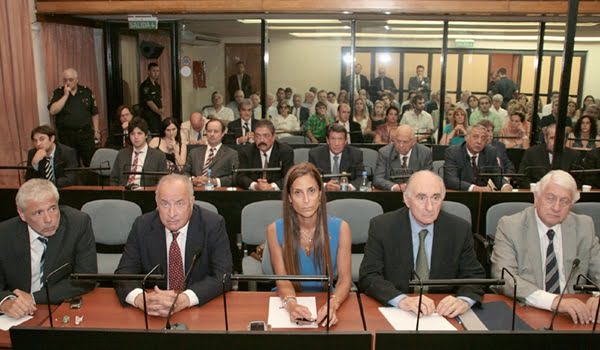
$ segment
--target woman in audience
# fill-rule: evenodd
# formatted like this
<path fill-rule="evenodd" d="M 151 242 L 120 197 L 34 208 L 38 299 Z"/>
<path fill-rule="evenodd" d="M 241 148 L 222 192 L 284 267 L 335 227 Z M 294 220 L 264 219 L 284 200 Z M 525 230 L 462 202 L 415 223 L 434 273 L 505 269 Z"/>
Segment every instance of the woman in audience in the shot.
<path fill-rule="evenodd" d="M 117 123 L 113 123 L 111 142 L 112 145 L 118 148 L 126 147 L 132 144 L 128 136 L 128 124 L 134 116 L 131 107 L 124 105 L 122 105 L 117 108 L 115 115 L 119 122 Z"/>
<path fill-rule="evenodd" d="M 464 109 L 460 107 L 455 107 L 454 113 L 452 121 L 444 127 L 443 131 L 443 135 L 440 141 L 440 144 L 445 145 L 452 145 L 461 144 L 464 140 L 468 127 L 468 122 L 467 113 Z"/>
<path fill-rule="evenodd" d="M 583 115 L 583 114 L 587 109 L 589 105 L 594 104 L 595 104 L 595 99 L 592 95 L 586 95 L 584 99 L 581 108 L 579 108 L 576 114 L 576 115 L 578 118 Z"/>
<path fill-rule="evenodd" d="M 349 104 L 348 95 L 347 91 L 342 89 L 339 93 L 337 97 L 337 100 L 338 104 L 345 103 Z"/>
<path fill-rule="evenodd" d="M 180 127 L 178 122 L 174 117 L 170 117 L 163 120 L 159 132 L 159 137 L 154 137 L 147 146 L 158 149 L 164 153 L 165 153 L 167 161 L 167 169 L 171 172 L 180 172 L 184 167 L 186 160 L 186 147 L 182 144 L 180 132 Z"/>
<path fill-rule="evenodd" d="M 375 134 L 375 143 L 382 144 L 388 144 L 392 141 L 391 136 L 391 132 L 396 130 L 398 126 L 399 110 L 394 106 L 389 106 L 386 112 L 386 123 L 381 125 L 376 129 Z"/>
<path fill-rule="evenodd" d="M 361 89 L 359 92 L 359 96 L 365 101 L 368 111 L 369 115 L 373 114 L 373 102 L 371 101 L 367 92 L 365 89 Z"/>
<path fill-rule="evenodd" d="M 359 97 L 355 101 L 353 111 L 353 120 L 361 125 L 361 130 L 365 136 L 366 135 L 371 134 L 372 126 L 367 107 L 366 106 L 365 100 Z"/>
<path fill-rule="evenodd" d="M 529 101 L 527 96 L 523 94 L 519 94 L 517 100 L 521 105 L 526 106 Z"/>
<path fill-rule="evenodd" d="M 569 100 L 567 110 L 567 117 L 569 117 L 572 121 L 572 123 L 573 125 L 578 118 L 577 113 L 577 105 L 573 100 Z"/>
<path fill-rule="evenodd" d="M 449 107 L 445 112 L 444 126 L 446 126 L 448 124 L 453 122 L 455 114 L 455 107 Z"/>
<path fill-rule="evenodd" d="M 467 114 L 467 117 L 471 117 L 469 116 L 474 112 L 478 110 L 479 100 L 475 95 L 470 95 L 467 101 L 469 106 L 470 107 L 466 110 Z"/>
<path fill-rule="evenodd" d="M 374 104 L 374 111 L 371 118 L 371 130 L 375 130 L 380 126 L 384 124 L 386 119 L 386 108 L 383 101 L 377 100 Z"/>
<path fill-rule="evenodd" d="M 526 108 L 526 120 L 531 123 L 532 122 L 533 106 L 534 101 L 532 100 L 530 100 L 527 105 Z M 541 116 L 542 108 L 541 100 L 538 100 L 538 104 L 537 115 L 538 119 L 541 119 L 542 115 Z"/>
<path fill-rule="evenodd" d="M 349 225 L 344 220 L 326 215 L 326 200 L 322 178 L 315 166 L 310 163 L 303 162 L 292 167 L 287 174 L 282 195 L 283 217 L 267 227 L 267 242 L 271 256 L 271 264 L 276 275 L 323 275 L 329 273 L 332 280 L 337 276 L 337 284 L 332 291 L 330 301 L 330 326 L 337 323 L 337 310 L 348 296 L 351 285 L 351 233 Z M 318 307 L 317 315 L 312 314 L 307 307 L 299 304 L 296 299 L 296 292 L 311 292 L 327 290 L 327 283 L 317 282 L 302 282 L 276 281 L 277 291 L 292 322 L 316 322 L 322 326 L 326 326 L 327 302 Z"/>
<path fill-rule="evenodd" d="M 503 142 L 506 146 L 506 148 L 516 148 L 525 149 L 529 148 L 529 143 L 530 145 L 528 134 L 529 134 L 530 126 L 529 122 L 525 118 L 525 114 L 520 111 L 514 111 L 510 116 L 508 124 L 500 131 L 499 136 L 500 142 Z"/>
<path fill-rule="evenodd" d="M 290 110 L 290 107 L 285 99 L 278 103 L 277 109 L 279 114 L 271 119 L 274 125 L 276 130 L 277 138 L 279 138 L 291 136 L 290 132 L 291 133 L 300 131 L 300 125 L 298 120 L 296 116 L 292 114 L 289 114 Z"/>
<path fill-rule="evenodd" d="M 596 119 L 585 113 L 582 117 L 577 120 L 572 133 L 569 133 L 566 144 L 566 147 L 578 150 L 589 150 L 600 147 L 600 137 L 597 132 L 597 126 Z"/>

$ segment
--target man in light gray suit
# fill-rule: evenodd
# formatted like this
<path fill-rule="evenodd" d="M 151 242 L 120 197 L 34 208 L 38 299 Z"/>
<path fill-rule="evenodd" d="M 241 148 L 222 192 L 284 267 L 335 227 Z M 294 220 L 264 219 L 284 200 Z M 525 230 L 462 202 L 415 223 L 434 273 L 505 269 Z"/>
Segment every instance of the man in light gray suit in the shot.
<path fill-rule="evenodd" d="M 225 134 L 224 125 L 219 119 L 211 119 L 206 124 L 206 133 L 207 145 L 202 145 L 191 150 L 188 154 L 186 163 L 190 165 L 190 175 L 194 176 L 192 181 L 195 186 L 205 186 L 208 180 L 207 170 L 211 168 L 211 181 L 215 187 L 228 186 L 233 186 L 232 176 L 232 172 L 239 164 L 237 151 L 230 148 L 222 144 L 222 140 Z"/>
<path fill-rule="evenodd" d="M 570 210 L 572 206 L 579 198 L 576 182 L 571 175 L 561 170 L 556 170 L 548 173 L 539 181 L 534 191 L 534 206 L 514 215 L 502 217 L 497 228 L 492 258 L 492 275 L 497 278 L 501 276 L 502 268 L 506 268 L 516 276 L 518 286 L 517 291 L 517 298 L 524 300 L 526 304 L 539 308 L 553 311 L 558 307 L 559 312 L 568 313 L 575 323 L 591 323 L 598 303 L 598 297 L 591 297 L 585 303 L 576 298 L 565 297 L 557 307 L 560 293 L 566 288 L 566 294 L 572 294 L 574 281 L 567 282 L 569 274 L 575 268 L 574 275 L 584 274 L 597 283 L 600 283 L 600 245 L 594 229 L 594 223 L 589 216 L 573 214 Z M 502 289 L 504 294 L 512 297 L 513 281 L 509 277 Z M 574 267 L 573 263 L 576 258 L 580 260 L 579 267 Z"/>
<path fill-rule="evenodd" d="M 378 152 L 378 157 L 374 174 L 373 184 L 378 189 L 396 191 L 403 191 L 409 176 L 413 173 L 422 170 L 433 170 L 432 159 L 432 150 L 425 146 L 417 143 L 413 128 L 407 125 L 402 125 L 397 128 L 392 137 L 392 143 L 381 148 Z M 406 176 L 398 179 L 390 179 L 394 176 L 402 176 Z"/>

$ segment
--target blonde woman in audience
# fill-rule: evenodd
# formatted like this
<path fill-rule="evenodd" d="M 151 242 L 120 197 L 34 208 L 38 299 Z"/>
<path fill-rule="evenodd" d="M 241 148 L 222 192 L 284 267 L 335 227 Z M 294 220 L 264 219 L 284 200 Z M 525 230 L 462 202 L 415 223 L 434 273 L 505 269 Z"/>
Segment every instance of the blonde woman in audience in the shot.
<path fill-rule="evenodd" d="M 572 133 L 569 133 L 566 144 L 566 147 L 578 150 L 591 150 L 600 147 L 600 136 L 598 136 L 596 119 L 584 112 L 584 115 L 580 118 L 576 122 Z"/>
<path fill-rule="evenodd" d="M 361 131 L 365 134 L 371 132 L 371 121 L 368 110 L 366 105 L 365 100 L 359 97 L 355 101 L 353 111 L 353 120 L 361 125 Z"/>
<path fill-rule="evenodd" d="M 359 96 L 364 100 L 366 105 L 368 109 L 369 114 L 372 114 L 373 112 L 373 108 L 374 104 L 373 103 L 369 98 L 367 91 L 365 89 L 361 89 L 359 92 Z"/>
<path fill-rule="evenodd" d="M 520 111 L 516 111 L 511 114 L 508 124 L 499 132 L 499 141 L 505 144 L 507 148 L 514 148 L 525 149 L 529 148 L 530 143 L 528 135 L 530 127 L 529 122 L 525 118 L 525 114 Z"/>
<path fill-rule="evenodd" d="M 375 134 L 375 143 L 382 144 L 389 144 L 392 140 L 391 136 L 392 132 L 398 128 L 398 120 L 399 110 L 394 106 L 389 106 L 386 112 L 386 122 L 378 127 L 377 128 Z"/>
<path fill-rule="evenodd" d="M 440 141 L 440 144 L 445 145 L 454 145 L 461 144 L 464 140 L 468 127 L 468 122 L 467 113 L 464 109 L 460 107 L 455 107 L 453 117 L 450 123 L 445 126 L 443 130 L 443 135 Z"/>
<path fill-rule="evenodd" d="M 298 120 L 296 116 L 290 113 L 290 107 L 286 99 L 280 101 L 277 106 L 279 114 L 271 119 L 274 125 L 276 130 L 277 138 L 287 137 L 292 135 L 291 133 L 300 131 L 300 125 Z"/>
<path fill-rule="evenodd" d="M 348 96 L 348 94 L 346 90 L 340 90 L 339 94 L 338 92 L 337 101 L 338 105 L 342 103 L 349 103 Z"/>
<path fill-rule="evenodd" d="M 373 112 L 373 113 L 371 117 L 371 128 L 372 130 L 376 130 L 379 126 L 384 124 L 386 119 L 386 108 L 383 101 L 378 100 L 374 103 Z"/>

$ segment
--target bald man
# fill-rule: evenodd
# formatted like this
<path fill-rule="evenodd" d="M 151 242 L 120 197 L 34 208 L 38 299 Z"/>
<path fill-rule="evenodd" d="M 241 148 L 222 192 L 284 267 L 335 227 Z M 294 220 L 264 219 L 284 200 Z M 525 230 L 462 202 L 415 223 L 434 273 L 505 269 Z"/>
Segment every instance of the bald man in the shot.
<path fill-rule="evenodd" d="M 183 122 L 180 129 L 182 144 L 198 144 L 202 145 L 206 144 L 206 140 L 204 136 L 205 132 L 205 126 L 207 119 L 199 112 L 192 112 L 188 121 Z"/>

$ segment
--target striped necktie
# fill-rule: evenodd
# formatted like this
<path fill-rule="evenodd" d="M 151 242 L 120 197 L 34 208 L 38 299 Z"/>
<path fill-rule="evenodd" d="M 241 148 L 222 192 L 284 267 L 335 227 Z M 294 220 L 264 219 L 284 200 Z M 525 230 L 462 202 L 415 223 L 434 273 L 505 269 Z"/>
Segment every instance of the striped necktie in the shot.
<path fill-rule="evenodd" d="M 50 181 L 54 183 L 55 183 L 55 177 L 54 170 L 52 164 L 52 157 L 50 156 L 46 156 L 45 159 L 46 163 L 45 164 L 45 170 L 44 168 L 45 174 L 45 178 Z"/>
<path fill-rule="evenodd" d="M 45 257 L 47 249 L 48 242 L 48 238 L 46 237 L 41 237 L 41 236 L 37 239 L 42 243 L 43 247 L 43 252 L 41 256 L 40 263 L 40 288 L 42 288 L 44 284 L 44 273 Z"/>
<path fill-rule="evenodd" d="M 210 167 L 214 158 L 215 154 L 215 148 L 212 148 L 211 146 L 210 151 L 203 167 L 202 174 L 202 176 L 207 176 L 208 170 Z"/>
<path fill-rule="evenodd" d="M 545 271 L 546 269 L 545 284 L 545 288 L 547 292 L 557 294 L 561 294 L 560 287 L 558 266 L 553 244 L 553 239 L 556 233 L 552 230 L 548 230 L 546 234 L 549 240 L 549 244 L 547 248 L 546 254 Z"/>
<path fill-rule="evenodd" d="M 139 151 L 134 151 L 134 155 L 135 154 L 133 162 L 131 166 L 131 171 L 133 172 L 137 172 L 138 170 L 139 155 L 143 152 Z M 132 175 L 129 175 L 128 181 L 127 183 L 128 185 L 134 183 L 136 179 L 136 175 L 135 174 L 131 174 Z"/>

